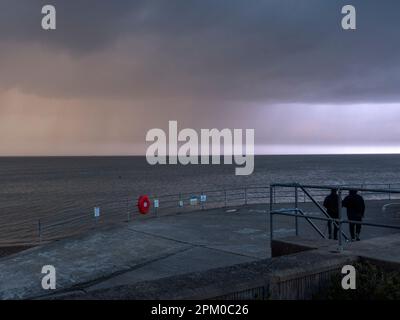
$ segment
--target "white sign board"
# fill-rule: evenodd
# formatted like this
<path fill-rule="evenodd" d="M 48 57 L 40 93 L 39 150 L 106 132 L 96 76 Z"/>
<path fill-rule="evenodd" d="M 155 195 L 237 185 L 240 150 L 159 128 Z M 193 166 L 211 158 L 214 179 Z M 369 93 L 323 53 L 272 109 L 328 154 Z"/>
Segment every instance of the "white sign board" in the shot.
<path fill-rule="evenodd" d="M 99 207 L 95 207 L 94 210 L 94 217 L 96 218 L 100 217 L 100 208 Z"/>
<path fill-rule="evenodd" d="M 190 200 L 190 205 L 195 206 L 193 205 L 197 205 L 197 201 L 198 201 L 197 197 L 192 197 Z"/>
<path fill-rule="evenodd" d="M 156 199 L 154 201 L 154 208 L 159 208 L 159 201 L 160 200 Z"/>
<path fill-rule="evenodd" d="M 206 202 L 207 200 L 207 196 L 203 194 L 202 196 L 201 194 L 200 201 L 202 202 Z"/>

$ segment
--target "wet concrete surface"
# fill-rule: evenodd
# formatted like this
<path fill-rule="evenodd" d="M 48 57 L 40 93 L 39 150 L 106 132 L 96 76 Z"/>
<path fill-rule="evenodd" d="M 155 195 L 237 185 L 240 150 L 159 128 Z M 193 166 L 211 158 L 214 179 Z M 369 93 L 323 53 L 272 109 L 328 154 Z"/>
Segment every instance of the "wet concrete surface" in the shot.
<path fill-rule="evenodd" d="M 267 259 L 271 257 L 270 242 L 270 218 L 268 205 L 250 205 L 236 208 L 206 210 L 176 215 L 162 216 L 153 219 L 135 220 L 122 226 L 99 231 L 76 237 L 59 241 L 0 259 L 0 299 L 17 299 L 42 297 L 50 293 L 41 288 L 42 270 L 43 265 L 53 265 L 57 271 L 57 295 L 72 290 L 88 292 L 169 277 Z M 382 202 L 368 202 L 366 220 L 384 223 L 393 223 L 400 222 L 397 217 L 383 214 L 381 209 L 388 201 Z M 285 237 L 295 235 L 295 226 L 293 217 L 274 217 L 274 237 Z M 321 239 L 303 218 L 299 222 L 299 234 L 317 239 Z M 362 235 L 363 239 L 370 239 L 379 236 L 395 233 L 395 231 L 365 228 Z M 299 204 L 302 208 L 312 216 L 320 215 L 317 208 L 309 204 Z M 326 233 L 326 223 L 317 223 L 322 231 Z M 276 210 L 286 205 L 275 205 Z"/>

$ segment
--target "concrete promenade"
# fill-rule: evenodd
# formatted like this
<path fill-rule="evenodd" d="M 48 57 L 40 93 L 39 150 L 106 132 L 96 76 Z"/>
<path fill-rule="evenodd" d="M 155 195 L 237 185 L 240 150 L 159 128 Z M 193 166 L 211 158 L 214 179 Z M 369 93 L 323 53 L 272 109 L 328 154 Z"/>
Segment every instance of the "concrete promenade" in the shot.
<path fill-rule="evenodd" d="M 0 299 L 20 299 L 45 297 L 50 293 L 41 288 L 42 275 L 41 270 L 44 265 L 53 265 L 57 271 L 57 290 L 52 293 L 59 297 L 71 295 L 85 295 L 114 288 L 134 286 L 139 283 L 204 272 L 214 269 L 232 267 L 239 264 L 260 263 L 271 257 L 269 234 L 269 207 L 265 205 L 251 205 L 236 208 L 207 210 L 176 215 L 162 216 L 153 219 L 137 220 L 121 226 L 51 243 L 9 256 L 0 258 Z M 294 223 L 292 217 L 280 217 L 274 222 L 275 237 L 288 237 L 294 235 Z M 381 207 L 388 201 L 370 203 L 367 213 L 369 221 L 397 222 L 397 217 L 381 217 Z M 396 232 L 366 228 L 362 237 L 370 239 L 379 236 L 391 234 Z M 306 221 L 300 221 L 300 233 L 315 239 L 321 239 L 309 226 Z M 319 215 L 310 204 L 306 204 L 312 214 Z M 323 231 L 325 225 L 319 225 Z"/>

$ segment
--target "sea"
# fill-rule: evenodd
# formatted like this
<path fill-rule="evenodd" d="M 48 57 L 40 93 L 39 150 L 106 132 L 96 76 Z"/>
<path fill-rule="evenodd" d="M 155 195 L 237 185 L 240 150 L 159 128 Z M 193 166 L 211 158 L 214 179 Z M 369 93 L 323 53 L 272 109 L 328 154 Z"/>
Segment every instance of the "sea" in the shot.
<path fill-rule="evenodd" d="M 50 226 L 61 226 L 53 237 L 62 237 L 64 229 L 61 227 L 68 224 L 78 231 L 83 223 L 90 223 L 94 206 L 104 209 L 111 220 L 125 218 L 135 204 L 139 195 L 160 195 L 199 192 L 203 190 L 237 188 L 247 186 L 267 186 L 271 183 L 292 183 L 332 185 L 337 184 L 400 184 L 400 155 L 309 155 L 305 156 L 256 156 L 254 173 L 249 176 L 235 176 L 235 165 L 160 165 L 152 166 L 148 164 L 145 157 L 0 157 L 0 244 L 24 243 L 46 235 L 47 227 L 50 231 Z M 88 216 L 87 221 L 82 218 Z"/>

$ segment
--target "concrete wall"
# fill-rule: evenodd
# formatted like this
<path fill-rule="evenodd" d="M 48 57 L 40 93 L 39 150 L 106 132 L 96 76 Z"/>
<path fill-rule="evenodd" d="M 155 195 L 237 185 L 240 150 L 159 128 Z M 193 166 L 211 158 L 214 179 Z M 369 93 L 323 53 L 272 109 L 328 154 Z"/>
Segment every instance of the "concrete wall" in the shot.
<path fill-rule="evenodd" d="M 139 283 L 127 286 L 122 286 L 89 292 L 76 292 L 56 297 L 67 299 L 130 299 L 139 300 L 143 299 L 160 300 L 173 300 L 178 299 L 189 300 L 219 299 L 228 300 L 262 300 L 273 299 L 288 300 L 309 299 L 329 282 L 330 276 L 341 269 L 343 265 L 356 261 L 357 257 L 337 255 L 316 250 L 249 263 L 211 270 L 204 272 L 194 273 Z"/>
<path fill-rule="evenodd" d="M 299 274 L 294 278 L 284 280 L 272 281 L 270 289 L 270 298 L 274 300 L 305 300 L 312 299 L 315 294 L 319 293 L 322 289 L 327 287 L 330 283 L 332 275 L 339 273 L 343 265 L 332 265 L 331 269 L 322 271 L 318 270 L 305 274 Z"/>
<path fill-rule="evenodd" d="M 280 239 L 275 239 L 271 241 L 271 253 L 272 257 L 278 257 L 297 253 L 307 251 L 321 249 L 328 251 L 334 251 L 331 249 L 337 247 L 337 241 L 335 240 L 320 239 L 317 241 L 314 239 L 310 239 L 299 237 L 287 237 Z"/>

